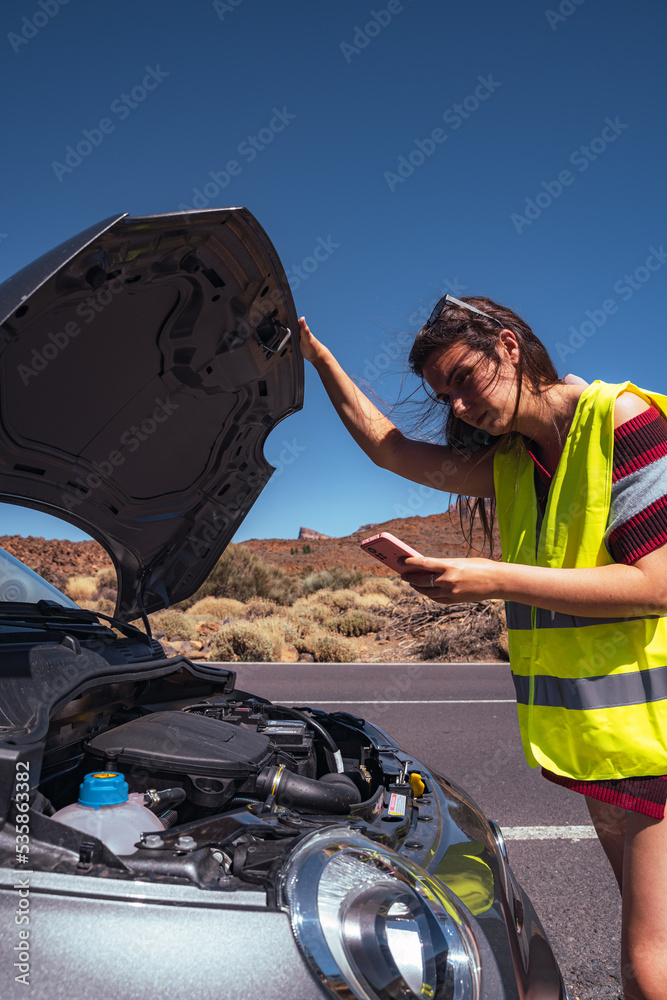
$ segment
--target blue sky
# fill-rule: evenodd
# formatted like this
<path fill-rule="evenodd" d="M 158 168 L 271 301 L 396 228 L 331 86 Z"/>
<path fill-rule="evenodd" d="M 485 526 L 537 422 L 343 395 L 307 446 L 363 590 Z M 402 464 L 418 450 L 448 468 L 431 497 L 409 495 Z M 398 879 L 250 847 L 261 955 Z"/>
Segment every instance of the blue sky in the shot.
<path fill-rule="evenodd" d="M 315 3 L 304 0 L 147 0 L 106 4 L 74 0 L 25 0 L 4 3 L 0 12 L 0 71 L 4 102 L 3 206 L 0 221 L 0 280 L 81 229 L 119 211 L 139 215 L 196 207 L 244 205 L 254 213 L 275 245 L 291 280 L 297 310 L 351 373 L 388 406 L 415 386 L 403 373 L 410 342 L 431 305 L 443 292 L 489 295 L 521 313 L 549 348 L 560 371 L 667 391 L 663 330 L 667 253 L 664 45 L 667 11 L 661 0 L 645 0 L 632 8 L 620 0 L 582 0 L 443 3 L 439 0 Z M 370 464 L 341 427 L 313 370 L 307 365 L 305 409 L 275 428 L 264 451 L 277 470 L 236 537 L 296 537 L 300 525 L 343 536 L 362 524 L 446 509 L 448 495 L 416 487 Z M 2 504 L 0 532 L 78 538 L 81 532 L 41 515 Z M 98 142 L 79 163 L 65 156 L 87 133 Z"/>

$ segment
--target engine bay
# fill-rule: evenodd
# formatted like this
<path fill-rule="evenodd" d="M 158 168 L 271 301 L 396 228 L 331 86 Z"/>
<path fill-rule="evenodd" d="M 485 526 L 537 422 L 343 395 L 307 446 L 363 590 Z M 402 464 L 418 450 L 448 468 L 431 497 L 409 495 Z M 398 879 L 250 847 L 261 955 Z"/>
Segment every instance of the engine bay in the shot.
<path fill-rule="evenodd" d="M 272 794 L 276 796 L 279 785 L 269 780 L 278 770 L 284 775 L 280 784 L 288 782 L 287 774 L 305 780 L 291 782 L 291 805 L 315 812 L 339 811 L 337 800 L 327 809 L 326 794 L 313 797 L 317 782 L 331 783 L 334 777 L 343 775 L 344 783 L 350 790 L 350 802 L 369 798 L 375 771 L 375 787 L 383 777 L 373 765 L 371 747 L 345 747 L 355 755 L 344 760 L 336 742 L 315 717 L 297 709 L 271 704 L 251 696 L 241 700 L 217 696 L 170 710 L 122 709 L 111 716 L 108 726 L 95 735 L 67 746 L 72 756 L 64 757 L 65 746 L 46 748 L 39 791 L 55 810 L 76 800 L 80 780 L 88 772 L 122 772 L 131 793 L 159 793 L 172 788 L 182 789 L 176 817 L 168 817 L 168 826 L 196 821 L 235 807 L 265 801 Z"/>
<path fill-rule="evenodd" d="M 34 868 L 110 877 L 186 882 L 210 889 L 263 889 L 272 896 L 283 860 L 303 835 L 330 825 L 347 825 L 397 849 L 420 819 L 436 806 L 423 778 L 410 774 L 411 759 L 379 729 L 349 713 L 275 704 L 234 688 L 234 675 L 222 686 L 180 670 L 166 676 L 87 689 L 53 713 L 39 764 L 39 780 L 30 802 L 31 847 L 30 860 Z M 68 825 L 67 813 L 77 808 L 84 780 L 116 777 L 127 783 L 130 801 L 160 821 L 135 828 L 129 851 L 114 851 L 104 834 Z M 0 849 L 9 830 L 0 831 Z"/>

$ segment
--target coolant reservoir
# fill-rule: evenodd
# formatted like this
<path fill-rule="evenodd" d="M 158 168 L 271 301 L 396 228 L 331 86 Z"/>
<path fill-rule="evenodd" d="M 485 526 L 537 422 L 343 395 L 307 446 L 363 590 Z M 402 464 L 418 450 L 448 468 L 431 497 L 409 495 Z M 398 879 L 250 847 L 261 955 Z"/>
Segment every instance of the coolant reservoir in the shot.
<path fill-rule="evenodd" d="M 144 797 L 133 794 L 128 797 L 128 785 L 122 774 L 115 772 L 94 772 L 86 775 L 81 785 L 78 802 L 58 810 L 51 818 L 59 822 L 84 832 L 92 834 L 104 843 L 117 855 L 131 855 L 137 850 L 135 845 L 143 832 L 164 831 L 164 826 L 157 816 L 136 799 Z"/>

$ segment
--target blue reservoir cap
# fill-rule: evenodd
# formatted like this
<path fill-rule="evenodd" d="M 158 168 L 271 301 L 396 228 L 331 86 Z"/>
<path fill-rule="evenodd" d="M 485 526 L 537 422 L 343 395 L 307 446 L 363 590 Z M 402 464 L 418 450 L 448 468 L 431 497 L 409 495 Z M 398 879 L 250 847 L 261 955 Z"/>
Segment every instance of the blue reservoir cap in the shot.
<path fill-rule="evenodd" d="M 116 772 L 93 772 L 86 775 L 80 787 L 79 804 L 96 808 L 107 805 L 119 804 L 128 800 L 129 787 L 123 775 Z"/>

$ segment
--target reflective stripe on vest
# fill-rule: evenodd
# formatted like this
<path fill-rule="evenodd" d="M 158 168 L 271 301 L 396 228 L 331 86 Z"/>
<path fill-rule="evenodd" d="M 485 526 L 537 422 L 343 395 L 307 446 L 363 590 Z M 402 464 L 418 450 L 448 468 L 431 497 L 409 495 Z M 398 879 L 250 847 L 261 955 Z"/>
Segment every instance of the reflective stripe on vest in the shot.
<path fill-rule="evenodd" d="M 641 621 L 664 617 L 667 615 L 654 615 L 612 618 L 597 618 L 568 615 L 539 608 L 536 608 L 536 627 L 541 629 L 556 628 L 582 628 L 595 625 L 606 625 L 636 621 Z M 505 606 L 508 629 L 531 629 L 531 606 L 516 602 L 508 601 Z"/>
<path fill-rule="evenodd" d="M 516 688 L 523 746 L 530 765 L 541 765 L 559 774 L 587 781 L 667 773 L 667 615 L 653 612 L 638 616 L 611 618 L 573 616 L 508 601 L 507 612 L 510 659 Z M 627 382 L 615 386 L 597 381 L 583 390 L 547 498 L 545 513 L 540 523 L 534 483 L 534 464 L 520 437 L 494 455 L 494 478 L 502 553 L 505 561 L 556 568 L 598 567 L 614 562 L 603 544 L 611 501 L 614 407 L 617 396 L 628 388 L 655 405 L 667 417 L 667 397 L 641 390 Z"/>
<path fill-rule="evenodd" d="M 593 677 L 568 679 L 538 675 L 533 677 L 533 704 L 537 706 L 554 707 L 580 711 L 595 709 L 622 707 L 667 699 L 667 666 L 646 670 Z M 530 693 L 531 677 L 514 674 L 513 678 L 518 703 L 526 705 L 530 704 Z"/>

